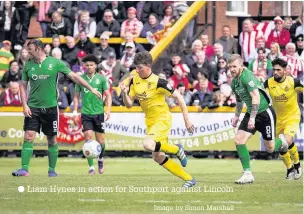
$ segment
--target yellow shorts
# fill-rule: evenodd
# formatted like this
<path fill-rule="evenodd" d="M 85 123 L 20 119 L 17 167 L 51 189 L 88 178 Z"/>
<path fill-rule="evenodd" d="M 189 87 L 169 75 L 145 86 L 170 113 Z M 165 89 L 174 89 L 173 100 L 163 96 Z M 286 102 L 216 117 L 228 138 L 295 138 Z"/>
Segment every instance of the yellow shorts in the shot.
<path fill-rule="evenodd" d="M 159 120 L 149 126 L 147 126 L 147 133 L 148 137 L 152 139 L 157 142 L 166 143 L 168 143 L 168 137 L 170 132 L 171 126 L 171 120 Z"/>
<path fill-rule="evenodd" d="M 294 137 L 298 131 L 299 129 L 300 119 L 289 119 L 291 120 L 278 121 L 276 125 L 276 135 L 278 138 L 279 134 L 281 134 L 288 135 L 292 137 Z"/>

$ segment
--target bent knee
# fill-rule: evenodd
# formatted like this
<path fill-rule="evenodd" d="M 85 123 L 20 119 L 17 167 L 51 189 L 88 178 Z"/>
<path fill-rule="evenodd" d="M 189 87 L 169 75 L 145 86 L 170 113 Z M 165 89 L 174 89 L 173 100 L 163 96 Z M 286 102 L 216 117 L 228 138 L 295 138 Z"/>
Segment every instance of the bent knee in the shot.
<path fill-rule="evenodd" d="M 164 159 L 165 161 L 166 155 L 164 153 L 160 152 L 153 152 L 152 154 L 153 160 L 159 164 L 163 163 Z"/>
<path fill-rule="evenodd" d="M 149 151 L 153 151 L 151 152 L 155 151 L 155 141 L 149 138 L 145 138 L 147 139 L 144 139 L 143 144 L 144 149 Z"/>
<path fill-rule="evenodd" d="M 242 137 L 237 135 L 235 138 L 235 144 L 238 145 L 245 144 L 246 143 L 243 139 Z"/>
<path fill-rule="evenodd" d="M 25 141 L 30 141 L 30 142 L 34 141 L 35 135 L 36 137 L 36 132 L 34 131 L 25 131 L 24 138 Z"/>
<path fill-rule="evenodd" d="M 266 151 L 269 153 L 273 153 L 275 149 L 274 146 L 269 146 L 271 147 L 265 147 Z"/>

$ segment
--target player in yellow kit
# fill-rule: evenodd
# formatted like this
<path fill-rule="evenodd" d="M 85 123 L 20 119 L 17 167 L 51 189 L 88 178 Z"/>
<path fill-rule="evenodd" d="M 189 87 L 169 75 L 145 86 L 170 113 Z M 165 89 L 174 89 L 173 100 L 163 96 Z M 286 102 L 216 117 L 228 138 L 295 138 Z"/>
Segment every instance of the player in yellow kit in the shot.
<path fill-rule="evenodd" d="M 144 149 L 152 152 L 153 158 L 156 162 L 165 168 L 174 175 L 184 180 L 185 182 L 183 187 L 193 187 L 196 183 L 195 179 L 189 174 L 178 164 L 174 161 L 166 156 L 166 153 L 176 155 L 184 168 L 187 164 L 187 158 L 184 152 L 183 146 L 179 144 L 175 145 L 168 144 L 168 137 L 171 126 L 172 117 L 165 99 L 166 96 L 170 96 L 177 99 L 182 111 L 187 130 L 191 133 L 194 131 L 194 127 L 188 117 L 188 112 L 182 96 L 175 90 L 172 87 L 166 80 L 160 79 L 157 75 L 153 74 L 151 69 L 152 61 L 152 55 L 148 52 L 140 52 L 135 55 L 134 61 L 138 75 L 135 75 L 131 80 L 128 88 L 123 81 L 120 85 L 123 96 L 123 101 L 127 108 L 131 108 L 136 97 L 139 101 L 140 105 L 144 112 L 146 117 L 147 137 L 144 141 L 143 145 Z"/>
<path fill-rule="evenodd" d="M 299 80 L 286 75 L 287 62 L 281 59 L 276 59 L 272 61 L 273 69 L 273 76 L 264 83 L 265 88 L 269 93 L 272 98 L 274 107 L 277 117 L 276 131 L 276 135 L 284 135 L 289 147 L 288 146 L 289 152 L 280 152 L 280 156 L 287 168 L 287 174 L 286 179 L 290 180 L 294 178 L 295 179 L 299 179 L 302 175 L 298 152 L 296 144 L 292 141 L 297 132 L 299 128 L 300 118 L 301 115 L 297 100 L 297 92 L 303 92 L 303 83 Z"/>

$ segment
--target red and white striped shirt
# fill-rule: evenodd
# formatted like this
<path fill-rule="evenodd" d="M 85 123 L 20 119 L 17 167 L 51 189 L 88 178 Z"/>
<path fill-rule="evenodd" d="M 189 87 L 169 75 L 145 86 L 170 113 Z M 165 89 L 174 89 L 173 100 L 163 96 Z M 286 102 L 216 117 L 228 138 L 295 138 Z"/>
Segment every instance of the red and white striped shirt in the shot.
<path fill-rule="evenodd" d="M 255 50 L 256 48 L 256 38 L 261 36 L 262 35 L 263 35 L 261 31 L 244 32 L 244 31 L 240 33 L 239 39 L 239 43 L 241 47 L 242 59 L 243 57 L 244 62 L 248 62 L 253 59 L 256 52 Z"/>
<path fill-rule="evenodd" d="M 126 32 L 130 32 L 136 37 L 138 37 L 143 28 L 143 23 L 137 19 L 135 18 L 136 19 L 130 20 L 128 19 L 123 22 L 121 26 L 121 32 L 126 33 Z"/>
<path fill-rule="evenodd" d="M 297 78 L 301 72 L 304 72 L 304 60 L 300 59 L 297 54 L 293 55 L 294 56 L 287 55 L 282 58 L 291 66 L 291 75 L 295 78 Z"/>

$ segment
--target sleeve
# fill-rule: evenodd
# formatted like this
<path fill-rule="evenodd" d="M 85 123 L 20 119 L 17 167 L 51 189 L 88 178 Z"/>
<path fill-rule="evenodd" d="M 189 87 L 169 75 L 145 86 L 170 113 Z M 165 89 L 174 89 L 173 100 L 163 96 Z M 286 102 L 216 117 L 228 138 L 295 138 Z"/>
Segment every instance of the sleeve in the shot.
<path fill-rule="evenodd" d="M 134 97 L 135 97 L 135 92 L 134 88 L 133 77 L 130 82 L 128 95 Z"/>
<path fill-rule="evenodd" d="M 68 35 L 66 36 L 73 36 L 73 27 L 71 22 L 69 21 L 71 20 L 65 19 L 66 23 L 66 35 L 64 36 Z"/>
<path fill-rule="evenodd" d="M 157 87 L 157 91 L 158 90 L 162 93 L 163 93 L 168 96 L 169 96 L 174 92 L 174 88 L 170 85 L 168 81 L 163 79 L 158 79 Z"/>
<path fill-rule="evenodd" d="M 94 38 L 96 34 L 96 27 L 97 29 L 96 22 L 94 21 L 90 24 L 89 29 L 89 34 L 87 36 L 90 38 Z"/>
<path fill-rule="evenodd" d="M 296 92 L 304 92 L 303 86 L 303 82 L 298 79 L 294 79 L 294 88 Z"/>
<path fill-rule="evenodd" d="M 114 21 L 113 27 L 112 30 L 112 37 L 119 37 L 120 35 L 120 25 L 118 21 Z"/>
<path fill-rule="evenodd" d="M 253 70 L 253 66 L 254 60 L 251 60 L 248 66 L 248 69 L 251 71 L 253 71 L 252 68 Z"/>
<path fill-rule="evenodd" d="M 264 87 L 267 92 L 269 93 L 269 90 L 268 79 L 264 82 Z"/>
<path fill-rule="evenodd" d="M 57 67 L 58 71 L 56 72 L 60 72 L 66 75 L 68 75 L 71 71 L 68 67 L 63 61 L 59 60 L 57 60 Z"/>
<path fill-rule="evenodd" d="M 24 81 L 28 81 L 29 80 L 27 72 L 27 68 L 26 64 L 25 64 L 22 70 L 22 80 Z"/>
<path fill-rule="evenodd" d="M 107 79 L 104 77 L 102 77 L 102 82 L 101 80 L 102 84 L 102 91 L 104 91 L 108 90 L 109 86 L 108 88 Z"/>
<path fill-rule="evenodd" d="M 81 86 L 80 85 L 76 83 L 75 86 L 75 92 L 80 92 L 81 90 Z"/>
<path fill-rule="evenodd" d="M 242 84 L 247 88 L 248 92 L 251 92 L 255 90 L 256 89 L 258 89 L 259 84 L 259 80 L 255 77 L 253 73 L 251 71 L 250 73 L 248 72 L 247 74 L 243 76 L 242 80 Z"/>

